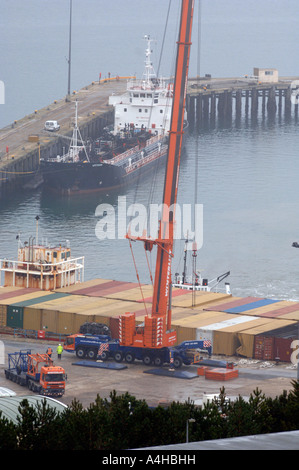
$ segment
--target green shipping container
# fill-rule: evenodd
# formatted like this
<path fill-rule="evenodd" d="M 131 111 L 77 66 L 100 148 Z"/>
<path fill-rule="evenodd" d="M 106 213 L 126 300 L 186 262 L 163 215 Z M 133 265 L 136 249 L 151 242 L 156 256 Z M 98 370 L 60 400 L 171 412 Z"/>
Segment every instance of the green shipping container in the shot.
<path fill-rule="evenodd" d="M 21 306 L 16 306 L 10 305 L 8 306 L 7 307 L 7 326 L 13 328 L 23 328 L 23 324 L 24 308 Z"/>

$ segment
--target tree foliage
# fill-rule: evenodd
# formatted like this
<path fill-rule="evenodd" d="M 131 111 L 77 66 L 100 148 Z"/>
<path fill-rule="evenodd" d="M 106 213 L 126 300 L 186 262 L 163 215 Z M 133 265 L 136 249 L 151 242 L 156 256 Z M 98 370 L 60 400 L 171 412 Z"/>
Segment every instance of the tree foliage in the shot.
<path fill-rule="evenodd" d="M 113 390 L 107 400 L 98 395 L 93 403 L 86 409 L 78 400 L 74 400 L 64 412 L 60 413 L 49 406 L 45 400 L 36 406 L 30 405 L 25 398 L 19 406 L 19 414 L 16 425 L 2 416 L 0 411 L 0 450 L 119 450 L 179 443 L 186 441 L 186 424 L 189 419 L 189 442 L 294 430 L 299 429 L 299 384 L 293 380 L 290 393 L 285 392 L 273 399 L 267 397 L 258 389 L 254 390 L 246 402 L 240 395 L 234 402 L 227 399 L 224 388 L 220 389 L 219 398 L 201 407 L 196 406 L 189 400 L 185 403 L 172 402 L 168 407 L 160 407 L 150 408 L 144 400 L 139 400 L 127 393 L 119 395 Z"/>

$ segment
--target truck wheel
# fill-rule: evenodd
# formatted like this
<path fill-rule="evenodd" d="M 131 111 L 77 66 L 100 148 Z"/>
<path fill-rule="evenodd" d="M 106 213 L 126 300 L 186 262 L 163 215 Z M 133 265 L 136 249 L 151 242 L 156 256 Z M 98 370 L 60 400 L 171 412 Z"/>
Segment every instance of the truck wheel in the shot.
<path fill-rule="evenodd" d="M 129 352 L 129 354 L 128 352 L 125 356 L 125 361 L 130 364 L 134 362 L 135 358 L 133 354 Z"/>
<path fill-rule="evenodd" d="M 76 351 L 76 356 L 81 359 L 85 357 L 85 350 L 82 348 L 78 348 Z"/>
<path fill-rule="evenodd" d="M 143 363 L 146 365 L 151 365 L 152 361 L 151 357 L 149 355 L 145 355 L 143 358 Z"/>
<path fill-rule="evenodd" d="M 175 357 L 173 363 L 174 368 L 177 369 L 181 367 L 182 365 L 182 359 L 179 357 Z"/>
<path fill-rule="evenodd" d="M 123 358 L 123 356 L 122 352 L 117 352 L 114 354 L 114 358 L 116 362 L 122 362 Z"/>
<path fill-rule="evenodd" d="M 87 351 L 87 355 L 88 359 L 93 360 L 95 360 L 97 355 L 97 351 L 94 349 L 90 349 Z"/>

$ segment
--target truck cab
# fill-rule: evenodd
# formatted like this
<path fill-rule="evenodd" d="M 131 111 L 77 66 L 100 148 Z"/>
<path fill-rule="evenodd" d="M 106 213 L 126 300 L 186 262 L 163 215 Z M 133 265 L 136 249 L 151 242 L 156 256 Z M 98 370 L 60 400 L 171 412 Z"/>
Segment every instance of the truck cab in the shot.
<path fill-rule="evenodd" d="M 75 335 L 70 335 L 66 337 L 64 343 L 63 347 L 65 351 L 70 352 L 75 352 L 75 340 L 78 335 L 79 334 L 73 334 Z"/>
<path fill-rule="evenodd" d="M 59 125 L 58 121 L 50 120 L 48 121 L 46 121 L 44 127 L 45 130 L 53 132 L 58 131 L 60 129 L 60 125 Z"/>
<path fill-rule="evenodd" d="M 65 372 L 63 368 L 59 366 L 50 366 L 52 367 L 42 366 L 40 373 L 40 377 L 39 381 L 42 388 L 43 395 L 47 395 L 54 396 L 52 395 L 61 396 L 65 393 L 65 386 L 66 376 Z"/>

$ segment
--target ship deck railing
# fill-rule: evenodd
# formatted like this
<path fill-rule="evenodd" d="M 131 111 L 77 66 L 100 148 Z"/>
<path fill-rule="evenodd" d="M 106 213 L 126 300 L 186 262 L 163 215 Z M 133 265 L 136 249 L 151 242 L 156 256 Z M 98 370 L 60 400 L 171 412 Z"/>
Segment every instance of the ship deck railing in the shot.
<path fill-rule="evenodd" d="M 144 150 L 148 151 L 152 151 L 155 146 L 156 146 L 157 142 L 161 141 L 161 136 L 157 135 L 152 137 L 146 142 L 146 144 L 144 148 L 140 148 L 140 146 L 138 145 L 132 148 L 121 154 L 116 156 L 110 160 L 104 160 L 104 163 L 116 166 L 124 166 L 124 165 L 127 161 L 128 163 L 131 156 L 139 152 L 141 153 L 143 149 Z"/>
<path fill-rule="evenodd" d="M 0 259 L 0 277 L 2 272 L 7 273 L 13 273 L 12 285 L 16 287 L 16 275 L 25 275 L 27 279 L 26 283 L 29 288 L 29 281 L 31 276 L 38 276 L 42 279 L 48 276 L 60 276 L 63 280 L 62 287 L 66 287 L 70 284 L 69 280 L 72 273 L 75 273 L 76 280 L 82 282 L 84 281 L 84 257 L 77 257 L 64 261 L 53 263 L 29 262 L 18 260 Z"/>
<path fill-rule="evenodd" d="M 166 153 L 168 146 L 164 145 L 165 146 L 161 146 L 161 148 L 151 152 L 150 155 L 144 157 L 136 162 L 132 162 L 132 164 L 127 166 L 125 169 L 127 174 L 128 174 L 133 171 L 134 171 L 138 168 L 143 166 L 159 158 Z"/>

